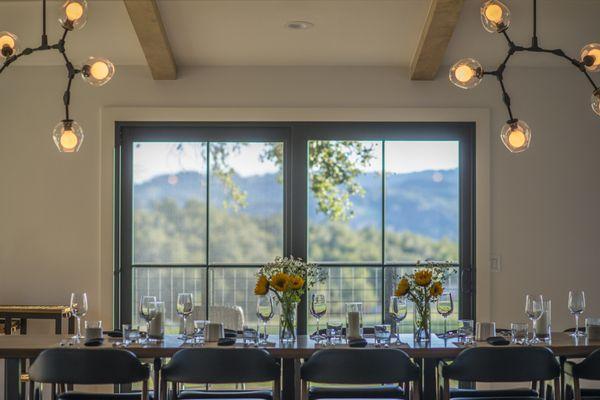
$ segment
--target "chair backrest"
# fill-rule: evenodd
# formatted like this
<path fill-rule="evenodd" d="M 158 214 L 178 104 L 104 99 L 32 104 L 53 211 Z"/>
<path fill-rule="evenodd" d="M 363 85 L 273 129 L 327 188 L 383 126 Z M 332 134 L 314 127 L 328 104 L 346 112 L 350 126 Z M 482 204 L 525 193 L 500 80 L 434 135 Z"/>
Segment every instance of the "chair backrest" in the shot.
<path fill-rule="evenodd" d="M 140 362 L 134 354 L 126 350 L 114 349 L 88 349 L 55 348 L 42 351 L 30 368 L 29 374 L 32 381 L 42 383 L 78 384 L 85 385 L 114 384 L 121 384 L 132 383 L 146 380 L 149 376 L 149 368 Z"/>
<path fill-rule="evenodd" d="M 183 349 L 177 352 L 162 370 L 162 376 L 166 381 L 186 383 L 212 384 L 227 383 L 244 383 L 274 381 L 279 379 L 280 373 L 280 365 L 265 349 L 203 348 L 197 349 Z"/>
<path fill-rule="evenodd" d="M 420 369 L 408 356 L 405 352 L 397 349 L 360 349 L 324 349 L 316 352 L 301 366 L 301 379 L 312 382 L 335 384 L 374 384 L 395 383 L 415 381 L 419 378 Z"/>
<path fill-rule="evenodd" d="M 585 359 L 579 363 L 573 366 L 573 375 L 578 378 L 583 379 L 600 380 L 600 349 L 594 351 L 589 355 Z"/>
<path fill-rule="evenodd" d="M 558 377 L 560 373 L 560 366 L 550 349 L 540 347 L 477 347 L 463 350 L 451 364 L 442 367 L 442 377 L 461 381 L 482 382 L 518 382 L 548 380 Z"/>
<path fill-rule="evenodd" d="M 239 306 L 235 305 L 214 305 L 209 307 L 209 315 L 211 322 L 219 322 L 223 323 L 224 328 L 236 331 L 242 331 L 245 321 L 243 309 Z M 187 319 L 188 332 L 189 331 L 193 330 L 193 321 L 195 320 L 206 319 L 206 308 L 203 306 L 194 306 L 191 317 Z M 180 320 L 179 329 L 180 333 L 183 333 L 183 322 Z"/>

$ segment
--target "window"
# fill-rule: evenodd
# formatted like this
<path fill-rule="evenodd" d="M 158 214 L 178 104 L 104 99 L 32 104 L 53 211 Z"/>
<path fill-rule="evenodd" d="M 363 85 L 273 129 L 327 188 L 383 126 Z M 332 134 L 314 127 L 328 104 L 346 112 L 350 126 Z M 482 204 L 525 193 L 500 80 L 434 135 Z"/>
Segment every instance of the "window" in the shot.
<path fill-rule="evenodd" d="M 242 324 L 256 324 L 254 287 L 256 268 L 277 256 L 291 254 L 321 265 L 328 273 L 329 318 L 342 321 L 345 302 L 363 301 L 366 325 L 387 320 L 387 302 L 398 276 L 413 269 L 417 260 L 453 260 L 449 289 L 455 297 L 455 311 L 449 322 L 473 315 L 472 271 L 473 263 L 472 230 L 473 126 L 469 124 L 321 124 L 210 124 L 197 126 L 124 124 L 117 128 L 118 205 L 117 214 L 118 321 L 138 321 L 136 311 L 141 295 L 155 295 L 165 302 L 167 331 L 177 332 L 181 324 L 174 311 L 178 292 L 195 293 L 195 317 L 223 321 L 227 328 L 240 329 Z M 315 328 L 302 301 L 298 319 L 300 334 Z M 410 315 L 400 328 L 407 332 L 412 330 Z M 434 330 L 441 328 L 441 319 L 434 313 Z"/>

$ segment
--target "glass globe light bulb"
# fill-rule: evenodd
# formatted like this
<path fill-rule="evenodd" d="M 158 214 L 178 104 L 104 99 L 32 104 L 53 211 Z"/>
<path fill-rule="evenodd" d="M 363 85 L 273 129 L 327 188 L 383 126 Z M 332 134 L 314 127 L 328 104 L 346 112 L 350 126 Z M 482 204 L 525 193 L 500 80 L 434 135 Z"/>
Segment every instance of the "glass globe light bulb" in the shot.
<path fill-rule="evenodd" d="M 4 31 L 0 33 L 0 59 L 5 59 L 16 54 L 19 50 L 18 45 L 18 40 L 17 36 L 9 32 Z"/>
<path fill-rule="evenodd" d="M 581 51 L 580 60 L 589 72 L 596 72 L 600 71 L 600 43 L 592 43 L 583 47 Z"/>
<path fill-rule="evenodd" d="M 90 57 L 83 65 L 81 74 L 83 79 L 92 86 L 102 86 L 111 80 L 115 72 L 115 67 L 109 60 L 97 57 Z"/>
<path fill-rule="evenodd" d="M 79 151 L 84 137 L 82 128 L 77 122 L 70 120 L 63 120 L 56 125 L 53 131 L 53 139 L 55 144 L 60 152 L 70 153 Z"/>
<path fill-rule="evenodd" d="M 516 120 L 516 119 L 507 122 L 502 128 L 500 137 L 503 143 L 508 150 L 514 153 L 519 153 L 528 149 L 531 142 L 531 131 L 528 125 L 524 121 Z"/>
<path fill-rule="evenodd" d="M 62 6 L 61 13 L 59 20 L 60 24 L 67 30 L 78 30 L 84 27 L 87 21 L 87 0 L 66 0 Z"/>
<path fill-rule="evenodd" d="M 458 87 L 464 89 L 469 89 L 473 88 L 479 84 L 483 77 L 483 69 L 480 63 L 476 60 L 469 58 L 468 58 L 457 61 L 451 68 L 449 72 L 449 78 L 452 83 Z"/>
<path fill-rule="evenodd" d="M 591 105 L 593 110 L 596 114 L 600 116 L 600 89 L 596 89 L 598 90 L 595 90 L 591 97 Z"/>
<path fill-rule="evenodd" d="M 481 12 L 481 18 L 484 29 L 491 33 L 498 33 L 507 29 L 510 24 L 510 11 L 504 4 L 497 0 L 488 0 L 482 4 L 480 12 Z"/>

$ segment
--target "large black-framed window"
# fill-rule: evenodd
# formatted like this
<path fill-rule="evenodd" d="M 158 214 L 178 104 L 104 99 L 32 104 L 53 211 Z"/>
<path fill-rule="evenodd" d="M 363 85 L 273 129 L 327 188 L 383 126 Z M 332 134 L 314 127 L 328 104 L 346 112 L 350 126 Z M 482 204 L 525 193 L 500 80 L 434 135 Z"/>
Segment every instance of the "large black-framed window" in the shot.
<path fill-rule="evenodd" d="M 210 319 L 210 307 L 216 304 L 241 304 L 247 321 L 254 321 L 252 305 L 255 268 L 275 255 L 294 255 L 317 263 L 329 269 L 330 314 L 333 319 L 344 301 L 363 300 L 373 323 L 386 318 L 387 303 L 396 275 L 412 268 L 417 260 L 433 255 L 450 254 L 456 274 L 451 278 L 458 298 L 457 317 L 474 317 L 474 175 L 474 123 L 333 123 L 119 123 L 116 128 L 115 289 L 115 323 L 131 322 L 135 315 L 136 296 L 141 293 L 158 295 L 166 303 L 167 313 L 172 312 L 176 291 L 197 292 L 197 302 Z M 353 176 L 358 188 L 327 186 L 336 181 L 318 179 L 325 173 L 332 177 L 331 164 L 324 163 L 319 155 L 329 152 L 340 157 L 346 153 L 352 165 L 359 165 Z M 429 240 L 422 235 L 407 236 L 396 220 L 422 218 L 437 239 L 423 244 L 414 242 Z M 440 150 L 452 165 L 446 170 L 425 170 L 422 174 L 402 172 L 435 157 Z M 298 315 L 298 329 L 301 334 L 312 328 L 313 323 L 302 301 Z M 161 201 L 157 193 L 176 193 L 174 197 L 188 196 L 179 205 Z M 158 216 L 145 212 L 152 201 L 162 214 Z M 255 223 L 261 228 L 240 236 L 240 232 Z M 351 247 L 345 248 L 334 241 L 344 236 Z M 438 225 L 451 227 L 438 233 L 435 218 L 443 218 Z M 170 247 L 166 257 L 159 250 L 167 240 Z M 153 170 L 168 171 L 174 171 L 153 177 Z M 347 166 L 342 158 L 332 165 Z M 346 209 L 344 204 L 351 204 L 359 209 Z M 369 159 L 359 159 L 368 150 Z M 335 193 L 340 197 L 345 201 L 335 201 Z M 271 243 L 254 252 L 264 242 Z M 441 195 L 437 187 L 447 188 Z M 409 203 L 416 195 L 418 203 Z M 421 212 L 424 207 L 434 211 Z"/>

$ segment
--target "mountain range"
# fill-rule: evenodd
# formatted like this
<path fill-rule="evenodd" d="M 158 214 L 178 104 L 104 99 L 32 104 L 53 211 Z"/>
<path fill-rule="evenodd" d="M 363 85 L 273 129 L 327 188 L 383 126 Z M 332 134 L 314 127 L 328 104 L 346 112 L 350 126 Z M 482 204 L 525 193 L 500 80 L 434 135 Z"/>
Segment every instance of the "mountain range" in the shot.
<path fill-rule="evenodd" d="M 437 239 L 445 237 L 454 240 L 458 239 L 459 198 L 458 169 L 436 171 L 432 170 L 408 173 L 388 173 L 385 182 L 386 229 L 398 232 L 408 231 Z M 134 208 L 147 208 L 155 201 L 167 197 L 173 199 L 181 205 L 192 199 L 205 203 L 206 191 L 206 176 L 196 172 L 181 172 L 175 175 L 160 175 L 141 183 L 134 185 Z M 263 175 L 245 176 L 233 175 L 233 182 L 246 196 L 247 201 L 241 211 L 256 217 L 269 216 L 282 209 L 283 199 L 283 189 L 276 173 Z M 382 175 L 373 172 L 360 175 L 357 180 L 364 190 L 364 196 L 353 196 L 351 199 L 354 215 L 347 223 L 354 228 L 372 226 L 380 228 L 381 224 L 382 196 Z M 220 179 L 211 178 L 210 196 L 212 204 L 222 208 L 229 200 L 223 184 Z M 309 200 L 309 221 L 324 222 L 327 217 L 317 211 L 311 194 Z"/>

